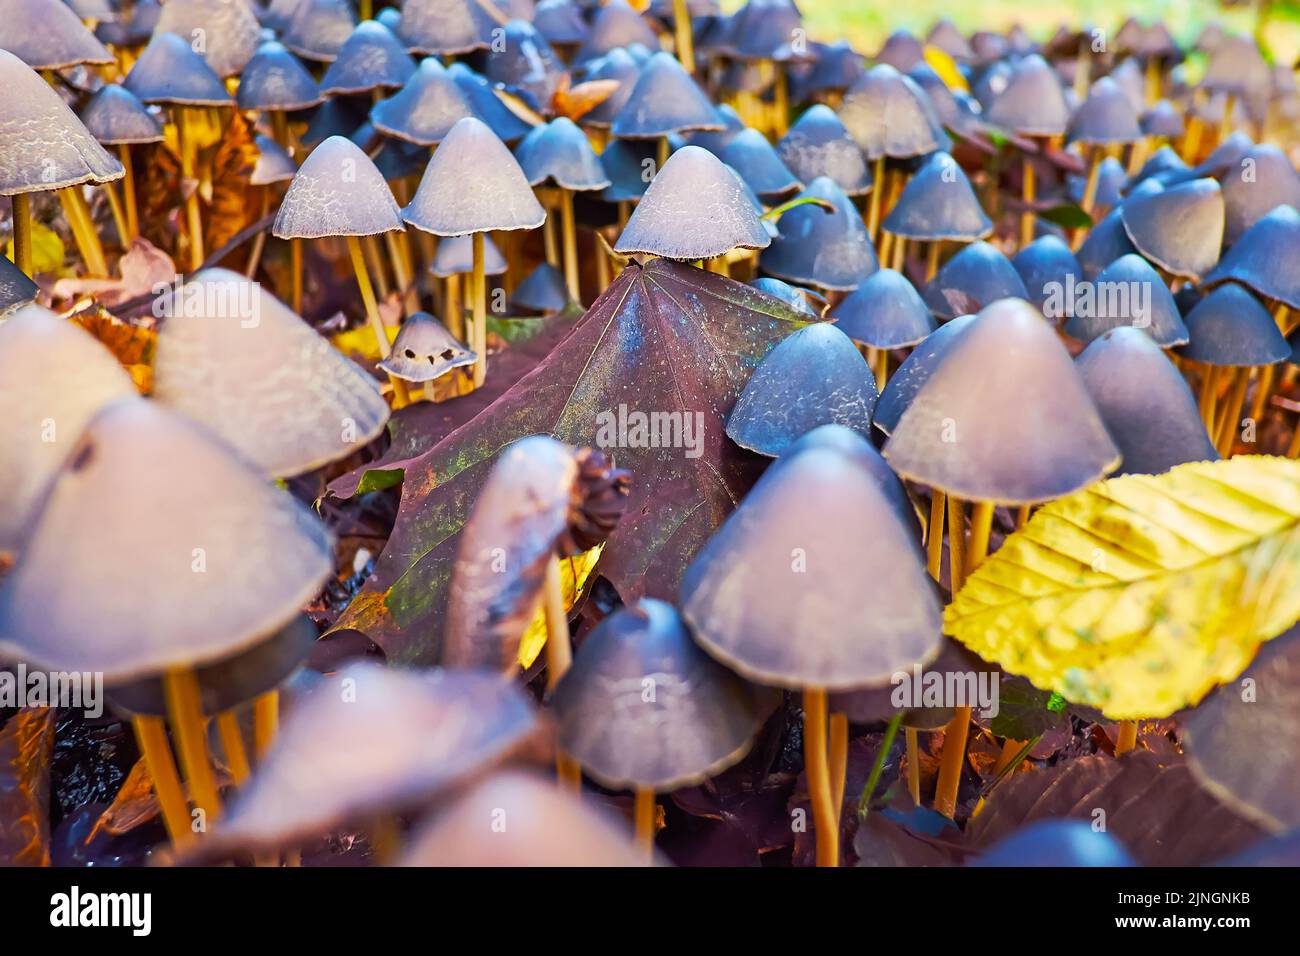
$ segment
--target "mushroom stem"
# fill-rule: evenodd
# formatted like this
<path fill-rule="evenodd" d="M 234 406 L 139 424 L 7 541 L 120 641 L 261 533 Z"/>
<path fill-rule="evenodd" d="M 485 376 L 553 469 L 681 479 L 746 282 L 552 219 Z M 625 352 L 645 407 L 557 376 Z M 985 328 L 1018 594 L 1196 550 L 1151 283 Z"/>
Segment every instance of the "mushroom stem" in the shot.
<path fill-rule="evenodd" d="M 1300 458 L 1300 423 L 1298 423 L 1294 431 L 1292 439 L 1287 451 L 1287 458 L 1294 459 Z"/>
<path fill-rule="evenodd" d="M 927 284 L 933 280 L 937 274 L 942 246 L 942 240 L 935 240 L 928 243 L 926 256 L 925 281 Z"/>
<path fill-rule="evenodd" d="M 846 782 L 848 742 L 849 744 L 848 717 L 843 713 L 830 713 L 829 720 L 828 766 L 835 818 L 839 819 L 841 813 Z"/>
<path fill-rule="evenodd" d="M 617 203 L 617 217 L 618 229 L 620 234 L 625 230 L 630 216 L 630 209 L 631 203 L 628 201 L 621 201 Z"/>
<path fill-rule="evenodd" d="M 1006 738 L 999 756 L 995 764 L 993 772 L 995 777 L 1001 774 L 1004 769 L 1011 763 L 1024 746 L 1025 742 L 1010 738 Z"/>
<path fill-rule="evenodd" d="M 387 300 L 391 289 L 376 237 L 371 236 L 361 238 L 363 252 L 369 274 L 372 276 L 379 300 Z"/>
<path fill-rule="evenodd" d="M 303 303 L 303 262 L 302 241 L 298 239 L 289 239 L 290 251 L 291 293 L 290 302 L 292 310 L 297 314 L 301 315 Z"/>
<path fill-rule="evenodd" d="M 1137 722 L 1130 720 L 1120 721 L 1118 728 L 1118 734 L 1114 752 L 1117 757 L 1134 749 L 1137 741 Z"/>
<path fill-rule="evenodd" d="M 958 498 L 950 496 L 947 499 L 950 578 L 951 592 L 955 595 L 961 588 L 964 582 L 965 564 L 965 514 L 963 502 Z"/>
<path fill-rule="evenodd" d="M 872 369 L 878 391 L 883 391 L 886 385 L 887 369 L 887 350 L 869 346 L 866 350 L 866 357 L 868 365 Z"/>
<path fill-rule="evenodd" d="M 915 806 L 920 806 L 920 777 L 918 733 L 915 728 L 905 728 L 905 734 L 907 753 L 907 776 L 908 790 Z"/>
<path fill-rule="evenodd" d="M 1074 90 L 1077 99 L 1081 102 L 1086 99 L 1091 73 L 1091 44 L 1088 36 L 1083 36 L 1080 40 L 1077 54 Z"/>
<path fill-rule="evenodd" d="M 1201 380 L 1198 403 L 1203 422 L 1208 431 L 1212 433 L 1216 419 L 1215 409 L 1217 382 L 1219 369 L 1215 366 L 1205 365 L 1201 372 Z"/>
<path fill-rule="evenodd" d="M 1259 368 L 1255 378 L 1255 393 L 1253 398 L 1249 417 L 1257 428 L 1261 424 L 1270 401 L 1276 374 L 1276 366 L 1270 365 Z"/>
<path fill-rule="evenodd" d="M 418 293 L 413 283 L 411 266 L 398 239 L 400 234 L 395 232 L 384 233 L 384 238 L 398 291 L 402 297 L 404 315 L 419 310 Z"/>
<path fill-rule="evenodd" d="M 562 217 L 563 260 L 566 285 L 570 302 L 581 306 L 575 220 L 573 195 L 570 190 L 561 188 L 559 192 Z"/>
<path fill-rule="evenodd" d="M 361 244 L 356 236 L 347 236 L 346 240 L 352 264 L 368 320 L 374 333 L 378 351 L 381 357 L 386 358 L 391 350 L 391 344 L 388 339 L 386 330 L 379 313 L 374 291 L 369 277 Z"/>
<path fill-rule="evenodd" d="M 153 783 L 165 827 L 174 846 L 183 847 L 193 840 L 188 804 L 170 748 L 165 727 L 162 718 L 147 716 L 134 716 L 132 723 L 138 745 Z"/>
<path fill-rule="evenodd" d="M 545 646 L 546 651 L 547 681 L 548 692 L 553 691 L 572 663 L 572 650 L 568 620 L 564 600 L 560 559 L 553 555 L 548 561 L 543 588 L 542 602 L 547 634 Z M 560 752 L 556 758 L 558 779 L 564 788 L 577 793 L 581 788 L 581 767 L 570 755 Z"/>
<path fill-rule="evenodd" d="M 1020 506 L 1017 511 L 1015 525 L 1017 530 L 1024 528 L 1030 517 L 1031 506 L 1027 504 Z"/>
<path fill-rule="evenodd" d="M 272 690 L 257 698 L 254 703 L 254 751 L 257 761 L 264 758 L 277 732 L 279 707 L 279 690 Z"/>
<path fill-rule="evenodd" d="M 1218 434 L 1217 448 L 1221 457 L 1229 457 L 1235 441 L 1240 423 L 1240 415 L 1252 371 L 1248 366 L 1233 370 L 1233 383 L 1223 412 L 1221 425 Z"/>
<path fill-rule="evenodd" d="M 788 75 L 784 65 L 778 61 L 775 65 L 774 98 L 774 106 L 775 120 L 774 137 L 778 139 L 784 136 L 788 132 L 789 108 Z"/>
<path fill-rule="evenodd" d="M 444 311 L 445 323 L 452 334 L 461 340 L 465 340 L 464 319 L 461 301 L 461 274 L 453 273 L 445 278 L 444 303 Z"/>
<path fill-rule="evenodd" d="M 611 269 L 609 255 L 602 249 L 597 247 L 595 259 L 595 262 L 599 292 L 602 293 L 608 288 L 611 280 Z"/>
<path fill-rule="evenodd" d="M 245 269 L 245 276 L 251 280 L 256 275 L 264 248 L 267 234 L 266 230 L 260 230 L 254 240 Z M 258 221 L 265 219 L 269 211 L 270 194 L 269 186 L 259 187 L 260 197 Z"/>
<path fill-rule="evenodd" d="M 59 189 L 59 195 L 65 216 L 72 231 L 80 254 L 89 275 L 100 277 L 107 276 L 107 266 L 102 248 L 84 200 L 79 191 L 79 186 Z"/>
<path fill-rule="evenodd" d="M 190 129 L 190 110 L 182 106 L 177 109 L 178 146 L 181 156 L 182 178 L 181 189 L 184 194 L 187 222 L 190 244 L 190 271 L 198 271 L 204 260 L 204 242 L 195 167 L 196 162 L 194 141 Z"/>
<path fill-rule="evenodd" d="M 200 703 L 198 682 L 194 672 L 186 667 L 167 670 L 163 677 L 168 714 L 175 736 L 179 755 L 194 807 L 203 814 L 203 826 L 210 826 L 220 812 L 220 799 L 208 751 L 204 721 Z"/>
<path fill-rule="evenodd" d="M 805 767 L 814 819 L 817 867 L 838 867 L 839 849 L 839 821 L 835 811 L 827 752 L 827 694 L 822 688 L 808 688 L 803 691 L 804 711 L 804 745 Z"/>
<path fill-rule="evenodd" d="M 927 535 L 927 571 L 937 583 L 941 577 L 942 552 L 946 507 L 945 492 L 933 487 Z"/>
<path fill-rule="evenodd" d="M 486 377 L 487 348 L 486 343 L 486 291 L 484 234 L 476 231 L 473 235 L 472 245 L 473 257 L 472 289 L 473 301 L 473 346 L 477 356 L 473 369 L 473 383 L 475 388 L 482 386 Z"/>
<path fill-rule="evenodd" d="M 130 242 L 124 208 L 115 188 L 112 183 L 106 183 L 102 187 L 107 198 L 118 235 L 120 247 L 124 250 L 129 246 Z"/>
<path fill-rule="evenodd" d="M 1276 307 L 1274 314 L 1275 321 L 1277 326 L 1284 336 L 1289 334 L 1291 330 L 1289 318 L 1289 307 L 1284 303 L 1279 302 Z"/>
<path fill-rule="evenodd" d="M 1084 191 L 1080 205 L 1083 210 L 1091 216 L 1095 205 L 1099 184 L 1100 165 L 1103 157 L 1103 151 L 1100 146 L 1093 144 L 1088 147 L 1089 153 L 1089 167 Z"/>
<path fill-rule="evenodd" d="M 117 148 L 118 155 L 125 172 L 123 180 L 123 202 L 126 218 L 128 235 L 127 239 L 128 243 L 139 235 L 138 206 L 134 178 L 130 144 L 120 144 Z"/>
<path fill-rule="evenodd" d="M 686 0 L 673 0 L 673 14 L 675 34 L 675 47 L 678 60 L 688 74 L 695 74 L 695 64 L 691 16 Z"/>
<path fill-rule="evenodd" d="M 225 762 L 231 773 L 237 786 L 241 786 L 250 775 L 251 771 L 243 738 L 236 714 L 232 711 L 226 711 L 216 717 L 218 731 L 225 757 Z"/>
<path fill-rule="evenodd" d="M 1036 215 L 1033 206 L 1036 200 L 1036 169 L 1030 157 L 1027 153 L 1023 158 L 1022 197 L 1025 207 L 1021 214 L 1020 221 L 1020 248 L 1024 248 L 1033 242 L 1035 227 Z"/>
<path fill-rule="evenodd" d="M 971 707 L 957 707 L 955 715 L 946 727 L 935 799 L 934 809 L 950 819 L 954 817 L 962 768 L 964 763 L 969 726 L 972 711 Z"/>
<path fill-rule="evenodd" d="M 665 135 L 658 138 L 656 145 L 656 175 L 668 161 L 670 154 L 670 146 L 668 138 Z"/>
<path fill-rule="evenodd" d="M 870 239 L 874 243 L 879 243 L 879 227 L 881 219 L 882 193 L 885 187 L 885 157 L 881 156 L 874 161 L 873 179 L 869 202 L 868 221 L 867 225 Z"/>
<path fill-rule="evenodd" d="M 972 510 L 970 540 L 967 548 L 963 579 L 973 573 L 987 556 L 994 508 L 991 502 L 979 501 L 974 503 Z"/>
<path fill-rule="evenodd" d="M 12 195 L 13 239 L 14 243 L 14 263 L 20 271 L 29 276 L 32 276 L 32 237 L 31 198 L 28 192 Z"/>
<path fill-rule="evenodd" d="M 899 235 L 895 237 L 893 251 L 893 270 L 902 274 L 905 270 L 907 244 L 908 240 L 905 236 Z"/>
<path fill-rule="evenodd" d="M 635 835 L 636 845 L 650 858 L 653 853 L 655 834 L 656 801 L 654 790 L 638 786 L 635 792 L 634 807 Z"/>

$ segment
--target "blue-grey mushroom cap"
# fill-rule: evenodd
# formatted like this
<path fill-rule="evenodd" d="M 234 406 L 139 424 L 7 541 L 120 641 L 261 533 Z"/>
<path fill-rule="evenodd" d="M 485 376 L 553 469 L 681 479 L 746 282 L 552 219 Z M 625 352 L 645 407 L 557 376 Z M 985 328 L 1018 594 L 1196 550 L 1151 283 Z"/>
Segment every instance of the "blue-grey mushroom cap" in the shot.
<path fill-rule="evenodd" d="M 546 314 L 561 312 L 568 306 L 569 300 L 564 277 L 561 271 L 543 261 L 517 285 L 510 297 L 511 308 L 518 310 Z"/>
<path fill-rule="evenodd" d="M 572 0 L 542 0 L 537 5 L 534 12 L 533 24 L 537 29 L 551 44 L 568 46 L 580 44 L 586 40 L 590 33 L 590 28 L 583 18 L 581 8 Z"/>
<path fill-rule="evenodd" d="M 1066 334 L 1086 344 L 1113 328 L 1127 325 L 1143 329 L 1163 348 L 1186 344 L 1188 340 L 1188 331 L 1171 293 L 1161 277 L 1141 255 L 1127 254 L 1114 261 L 1097 275 L 1091 287 L 1095 292 L 1093 306 L 1086 308 L 1070 307 L 1075 314 L 1067 318 L 1064 327 Z"/>
<path fill-rule="evenodd" d="M 1097 145 L 1135 142 L 1143 137 L 1137 112 L 1125 93 L 1115 81 L 1108 77 L 1102 77 L 1092 85 L 1087 99 L 1078 107 L 1070 121 L 1067 137 L 1069 141 Z"/>
<path fill-rule="evenodd" d="M 1143 165 L 1132 179 L 1132 187 L 1148 179 L 1153 179 L 1166 186 L 1182 181 L 1195 178 L 1190 168 L 1175 150 L 1166 145 L 1159 148 Z"/>
<path fill-rule="evenodd" d="M 817 59 L 810 72 L 805 76 L 792 77 L 791 92 L 797 101 L 807 101 L 818 93 L 846 92 L 866 71 L 865 59 L 846 40 L 838 40 L 831 43 L 817 46 Z"/>
<path fill-rule="evenodd" d="M 437 319 L 427 313 L 418 312 L 411 315 L 402 323 L 388 356 L 377 363 L 381 369 L 406 381 L 418 383 L 428 383 L 449 374 L 456 368 L 474 365 L 476 353 L 454 337 Z"/>
<path fill-rule="evenodd" d="M 1185 124 L 1183 115 L 1169 100 L 1161 99 L 1141 116 L 1140 122 L 1143 134 L 1150 137 L 1177 139 L 1185 133 Z"/>
<path fill-rule="evenodd" d="M 933 25 L 927 35 L 926 42 L 930 45 L 934 46 L 946 53 L 957 61 L 970 60 L 975 59 L 975 53 L 969 41 L 949 17 L 942 17 Z"/>
<path fill-rule="evenodd" d="M 303 58 L 326 63 L 334 61 L 356 26 L 356 15 L 349 0 L 298 0 L 291 17 L 281 32 L 281 43 Z M 408 11 L 416 4 L 407 4 Z"/>
<path fill-rule="evenodd" d="M 850 338 L 830 323 L 815 323 L 797 330 L 776 345 L 756 368 L 727 420 L 726 433 L 739 446 L 769 457 L 779 456 L 789 445 L 810 430 L 824 424 L 839 423 L 869 436 L 871 417 L 878 395 L 874 374 Z"/>
<path fill-rule="evenodd" d="M 258 158 L 249 179 L 250 185 L 259 186 L 292 180 L 298 171 L 297 165 L 285 150 L 274 140 L 267 136 L 259 135 L 254 138 L 258 153 Z"/>
<path fill-rule="evenodd" d="M 587 38 L 572 59 L 571 66 L 578 67 L 617 48 L 627 48 L 636 43 L 652 49 L 658 49 L 659 41 L 652 26 L 628 5 L 627 0 L 608 0 L 596 13 L 592 20 Z"/>
<path fill-rule="evenodd" d="M 1223 241 L 1225 222 L 1225 207 L 1222 189 L 1213 179 L 1197 179 L 1169 187 L 1149 196 L 1131 195 L 1120 208 L 1124 228 L 1133 244 L 1141 254 L 1171 273 L 1196 280 L 1211 270 L 1218 261 Z"/>
<path fill-rule="evenodd" d="M 677 610 L 665 602 L 646 598 L 605 618 L 584 641 L 573 663 L 555 689 L 551 702 L 558 722 L 558 746 L 582 765 L 584 772 L 609 789 L 647 788 L 661 793 L 697 785 L 735 764 L 748 752 L 760 728 L 782 700 L 778 691 L 748 683 L 697 647 Z"/>
<path fill-rule="evenodd" d="M 1097 831 L 1088 821 L 1052 819 L 1033 822 L 1009 835 L 972 860 L 969 865 L 975 867 L 1129 867 L 1137 865 L 1122 843 L 1106 831 Z"/>
<path fill-rule="evenodd" d="M 721 150 L 719 158 L 732 167 L 759 197 L 778 200 L 801 187 L 801 182 L 788 168 L 763 134 L 750 127 L 737 133 Z"/>
<path fill-rule="evenodd" d="M 357 25 L 339 50 L 336 58 L 329 66 L 320 83 L 321 92 L 328 96 L 364 93 L 381 88 L 394 89 L 402 87 L 416 71 L 416 63 L 396 35 L 379 21 L 367 20 Z"/>
<path fill-rule="evenodd" d="M 831 310 L 830 317 L 836 320 L 836 327 L 852 339 L 872 347 L 891 349 L 916 345 L 935 331 L 937 325 L 929 309 L 910 281 L 902 274 L 891 269 L 881 269 L 872 275 Z"/>
<path fill-rule="evenodd" d="M 367 155 L 347 138 L 336 136 L 327 140 L 311 152 L 293 179 L 282 201 L 272 231 L 279 238 L 313 239 L 328 236 L 366 236 L 404 229 L 400 210 L 386 181 Z"/>
<path fill-rule="evenodd" d="M 1126 255 L 1133 254 L 1137 252 L 1123 225 L 1121 210 L 1117 208 L 1095 225 L 1077 251 L 1076 256 L 1087 278 L 1094 279 L 1110 264 Z"/>
<path fill-rule="evenodd" d="M 882 224 L 884 230 L 906 238 L 929 241 L 946 240 L 968 241 L 985 238 L 993 232 L 993 224 L 982 208 L 964 171 L 947 152 L 936 152 L 930 156 L 910 179 Z"/>
<path fill-rule="evenodd" d="M 323 97 L 315 80 L 299 60 L 278 42 L 267 42 L 262 45 L 244 68 L 235 100 L 241 110 L 292 111 L 310 108 L 320 103 Z"/>
<path fill-rule="evenodd" d="M 598 104 L 580 118 L 582 125 L 595 128 L 608 128 L 613 122 L 615 117 L 631 95 L 640 72 L 641 67 L 626 49 L 616 48 L 587 64 L 586 81 L 603 80 L 617 81 L 619 85 L 608 98 Z"/>
<path fill-rule="evenodd" d="M 1229 248 L 1213 271 L 1205 279 L 1206 284 L 1213 285 L 1229 280 L 1236 280 L 1266 299 L 1275 299 L 1294 309 L 1300 309 L 1300 272 L 1288 265 L 1300 261 L 1300 212 L 1291 206 L 1279 205 L 1258 220 Z"/>
<path fill-rule="evenodd" d="M 76 13 L 61 0 L 0 0 L 0 47 L 9 51 L 35 70 L 59 70 L 82 64 L 114 64 L 114 57 L 84 25 Z"/>
<path fill-rule="evenodd" d="M 922 297 L 933 313 L 939 318 L 946 319 L 977 312 L 1000 299 L 1012 298 L 1029 299 L 1029 294 L 1019 274 L 1003 253 L 986 242 L 978 241 L 966 246 L 944 264 L 922 291 Z"/>
<path fill-rule="evenodd" d="M 556 55 L 545 38 L 528 21 L 515 19 L 498 28 L 501 32 L 497 47 L 485 59 L 484 71 L 489 81 L 526 100 L 534 110 L 548 111 L 561 77 L 565 72 L 565 66 Z"/>
<path fill-rule="evenodd" d="M 330 137 L 335 135 L 351 138 L 364 126 L 368 124 L 366 107 L 358 105 L 357 100 L 347 97 L 338 97 L 328 99 L 313 111 L 306 129 L 299 139 L 300 144 L 307 149 L 313 149 Z"/>
<path fill-rule="evenodd" d="M 747 128 L 745 123 L 730 105 L 722 103 L 715 110 L 716 118 L 722 126 L 718 129 L 695 131 L 689 135 L 688 142 L 704 148 L 720 157 L 724 148 L 738 133 Z"/>
<path fill-rule="evenodd" d="M 132 66 L 124 81 L 125 88 L 143 102 L 173 104 L 189 106 L 228 106 L 234 103 L 221 78 L 185 40 L 175 34 L 159 32 L 155 35 Z"/>
<path fill-rule="evenodd" d="M 1241 160 L 1254 148 L 1255 144 L 1247 134 L 1239 131 L 1233 131 L 1216 146 L 1206 159 L 1193 169 L 1197 177 L 1209 176 L 1218 178 L 1231 168 L 1239 166 Z"/>
<path fill-rule="evenodd" d="M 871 162 L 882 157 L 905 158 L 951 149 L 951 141 L 943 130 L 937 115 L 927 96 L 915 82 L 888 64 L 880 64 L 865 73 L 849 91 L 839 112 L 840 119 Z"/>
<path fill-rule="evenodd" d="M 81 110 L 80 119 L 86 128 L 97 141 L 105 145 L 138 144 L 160 142 L 164 139 L 162 124 L 134 94 L 120 84 L 107 84 L 94 94 Z"/>
<path fill-rule="evenodd" d="M 16 309 L 34 301 L 39 290 L 35 282 L 23 272 L 7 257 L 0 257 L 0 285 L 0 316 L 4 316 Z"/>
<path fill-rule="evenodd" d="M 652 141 L 624 140 L 613 140 L 605 148 L 599 157 L 604 174 L 611 184 L 601 192 L 601 198 L 608 202 L 638 201 L 645 193 L 651 181 L 656 162 L 656 147 Z"/>
<path fill-rule="evenodd" d="M 1078 260 L 1067 244 L 1057 236 L 1047 235 L 1035 240 L 1015 254 L 1012 264 L 1021 277 L 1028 292 L 1028 300 L 1054 323 L 1058 323 L 1063 316 L 1055 310 L 1049 312 L 1046 304 L 1058 294 L 1062 294 L 1070 281 L 1076 284 L 1085 280 L 1084 271 Z"/>
<path fill-rule="evenodd" d="M 987 118 L 990 123 L 1023 135 L 1048 137 L 1064 134 L 1069 126 L 1070 112 L 1062 86 L 1054 70 L 1037 54 L 1031 54 L 1013 64 L 1005 88 L 996 97 L 987 109 Z"/>
<path fill-rule="evenodd" d="M 829 203 L 834 211 L 829 211 L 817 204 L 800 205 L 786 212 L 778 223 L 780 234 L 761 255 L 760 266 L 766 272 L 789 281 L 831 290 L 850 291 L 879 269 L 879 262 L 860 214 L 852 202 L 830 178 L 818 177 L 799 196 L 819 199 Z"/>
<path fill-rule="evenodd" d="M 490 47 L 492 32 L 499 24 L 477 0 L 407 0 L 402 6 L 402 15 L 395 32 L 412 53 L 440 56 L 466 53 Z"/>
<path fill-rule="evenodd" d="M 612 184 L 604 170 L 600 158 L 593 149 L 587 136 L 574 122 L 566 117 L 559 117 L 534 129 L 516 146 L 515 155 L 530 184 L 535 186 L 550 182 L 564 189 L 575 191 L 603 190 Z"/>
<path fill-rule="evenodd" d="M 1219 457 L 1205 427 L 1196 400 L 1184 377 L 1164 352 L 1148 335 L 1130 326 L 1120 326 L 1099 336 L 1076 358 L 1076 366 L 1108 432 L 1122 454 L 1120 474 L 1160 474 L 1177 465 L 1193 461 L 1215 460 Z"/>
<path fill-rule="evenodd" d="M 476 114 L 468 96 L 435 57 L 425 57 L 410 80 L 395 94 L 376 103 L 370 114 L 371 121 L 380 132 L 422 146 L 432 146 L 441 142 L 459 120 Z"/>
<path fill-rule="evenodd" d="M 1251 149 L 1234 165 L 1225 170 L 1220 179 L 1225 207 L 1224 242 L 1230 245 L 1261 218 L 1275 207 L 1282 204 L 1300 209 L 1300 176 L 1285 153 L 1272 144 L 1262 144 Z"/>
<path fill-rule="evenodd" d="M 858 145 L 834 111 L 822 104 L 816 104 L 803 113 L 776 145 L 776 151 L 793 175 L 806 184 L 823 175 L 831 178 L 847 195 L 854 196 L 868 193 L 873 187 L 872 174 Z"/>
<path fill-rule="evenodd" d="M 1290 358 L 1291 350 L 1272 315 L 1256 297 L 1240 285 L 1228 281 L 1205 296 L 1186 314 L 1185 321 L 1189 334 L 1189 342 L 1178 350 L 1184 357 L 1215 366 L 1260 366 L 1280 363 Z"/>
<path fill-rule="evenodd" d="M 261 38 L 261 31 L 252 4 L 246 0 L 166 0 L 158 16 L 154 35 L 169 33 L 178 35 L 189 45 L 200 31 L 204 41 L 201 56 L 214 72 L 223 79 L 240 73 L 255 53 Z M 308 5 L 304 0 L 299 7 Z"/>
<path fill-rule="evenodd" d="M 439 243 L 429 270 L 435 277 L 444 278 L 454 275 L 468 274 L 473 271 L 472 235 L 444 237 Z M 490 236 L 484 236 L 484 271 L 486 275 L 501 275 L 507 270 L 507 262 Z"/>
<path fill-rule="evenodd" d="M 447 71 L 463 94 L 468 98 L 475 115 L 490 127 L 503 142 L 512 143 L 526 135 L 532 129 L 531 125 L 519 117 L 494 94 L 488 81 L 460 61 L 451 64 Z"/>
<path fill-rule="evenodd" d="M 629 96 L 613 119 L 611 131 L 616 138 L 654 138 L 690 130 L 705 130 L 721 128 L 716 112 L 706 95 L 676 59 L 667 52 L 655 53 L 641 71 Z"/>
<path fill-rule="evenodd" d="M 1128 182 L 1128 174 L 1123 164 L 1115 157 L 1105 157 L 1099 165 L 1098 178 L 1094 203 L 1094 209 L 1107 209 L 1116 206 L 1122 199 L 1124 189 Z M 1086 188 L 1087 175 L 1071 175 L 1067 177 L 1068 194 L 1073 202 L 1081 204 Z"/>
<path fill-rule="evenodd" d="M 792 285 L 781 280 L 771 277 L 758 277 L 747 284 L 773 296 L 797 311 L 814 319 L 820 319 L 826 303 L 824 297 L 812 290 Z"/>
<path fill-rule="evenodd" d="M 957 338 L 975 319 L 974 315 L 967 314 L 953 319 L 941 325 L 925 339 L 917 345 L 889 378 L 874 411 L 873 424 L 886 435 L 892 433 L 905 410 L 928 379 Z"/>

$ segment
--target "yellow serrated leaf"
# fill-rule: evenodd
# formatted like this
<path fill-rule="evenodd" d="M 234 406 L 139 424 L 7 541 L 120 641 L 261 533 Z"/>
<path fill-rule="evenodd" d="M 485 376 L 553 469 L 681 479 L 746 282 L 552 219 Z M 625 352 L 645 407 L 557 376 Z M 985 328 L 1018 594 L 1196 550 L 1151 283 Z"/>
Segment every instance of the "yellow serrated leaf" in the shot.
<path fill-rule="evenodd" d="M 1157 476 L 1135 475 L 1107 480 L 1043 507 L 969 578 L 945 613 L 945 630 L 979 655 L 1073 702 L 1098 708 L 1113 719 L 1163 717 L 1197 702 L 1216 685 L 1236 678 L 1250 662 L 1261 643 L 1280 634 L 1300 618 L 1300 462 L 1268 456 L 1238 456 L 1225 461 L 1188 463 Z"/>
<path fill-rule="evenodd" d="M 924 60 L 939 76 L 950 90 L 968 92 L 969 88 L 965 79 L 953 58 L 946 52 L 937 46 L 926 45 L 923 52 Z"/>
<path fill-rule="evenodd" d="M 604 546 L 603 544 L 575 557 L 560 560 L 562 587 L 566 611 L 573 608 L 582 594 L 587 580 L 598 561 Z M 518 661 L 523 669 L 530 667 L 544 648 L 547 636 L 544 612 L 540 607 L 521 640 L 518 656 Z"/>

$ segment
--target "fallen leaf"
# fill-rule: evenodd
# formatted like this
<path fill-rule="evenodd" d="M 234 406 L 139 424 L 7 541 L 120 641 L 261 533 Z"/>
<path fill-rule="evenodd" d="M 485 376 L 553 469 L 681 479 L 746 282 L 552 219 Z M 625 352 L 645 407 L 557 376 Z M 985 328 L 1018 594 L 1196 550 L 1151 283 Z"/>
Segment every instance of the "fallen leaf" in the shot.
<path fill-rule="evenodd" d="M 54 710 L 46 708 L 30 708 L 19 711 L 0 727 L 0 867 L 17 866 L 47 866 L 49 862 L 49 805 L 50 767 L 55 733 Z"/>

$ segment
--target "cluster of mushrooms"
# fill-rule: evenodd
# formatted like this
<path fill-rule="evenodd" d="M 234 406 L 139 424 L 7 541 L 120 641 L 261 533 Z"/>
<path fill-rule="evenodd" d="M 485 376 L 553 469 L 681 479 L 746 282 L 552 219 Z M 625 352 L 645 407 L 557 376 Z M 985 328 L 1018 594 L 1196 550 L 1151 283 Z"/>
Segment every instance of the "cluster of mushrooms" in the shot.
<path fill-rule="evenodd" d="M 988 732 L 969 707 L 895 706 L 888 694 L 897 673 L 998 670 L 944 636 L 943 604 L 1034 510 L 1115 474 L 1158 475 L 1178 465 L 1264 450 L 1296 458 L 1300 354 L 1300 94 L 1290 66 L 1271 66 L 1253 39 L 1212 28 L 1183 46 L 1162 23 L 966 35 L 945 20 L 922 38 L 900 30 L 872 55 L 809 38 L 793 0 L 752 0 L 728 15 L 712 0 L 403 0 L 0 0 L 0 194 L 10 198 L 11 257 L 0 259 L 0 663 L 103 675 L 110 711 L 135 747 L 155 862 L 296 865 L 328 835 L 359 834 L 370 863 L 416 865 L 642 865 L 660 861 L 661 795 L 706 786 L 776 734 L 803 752 L 790 825 L 812 834 L 818 866 L 854 858 L 840 843 L 891 784 L 880 779 L 897 730 L 905 731 L 889 765 L 907 802 L 963 824 L 977 813 L 967 738 Z M 377 648 L 317 658 L 323 622 L 303 611 L 349 574 L 321 503 L 325 480 L 380 458 L 401 427 L 418 434 L 429 408 L 493 400 L 522 379 L 516 338 L 543 326 L 557 341 L 591 317 L 634 307 L 652 284 L 710 339 L 711 303 L 733 302 L 781 324 L 780 340 L 749 363 L 704 450 L 762 474 L 729 508 L 676 516 L 700 541 L 671 590 L 625 596 L 596 585 L 617 533 L 646 519 L 628 506 L 634 488 L 678 480 L 685 448 L 662 448 L 659 465 L 631 473 L 597 437 L 598 407 L 570 387 L 567 435 L 526 434 L 497 448 L 454 539 L 433 669 L 377 660 Z M 1122 862 L 1125 850 L 1106 835 L 1064 826 L 988 853 L 987 862 Z M 211 242 L 222 208 L 215 153 L 239 135 L 250 144 L 242 177 L 243 229 Z M 114 299 L 145 250 L 170 256 L 177 273 L 134 302 Z M 877 753 L 866 792 L 845 792 L 851 741 L 869 734 Z M 102 324 L 148 337 L 147 376 L 130 373 Z M 1031 764 L 1025 740 L 1000 740 L 999 781 Z M 48 236 L 72 240 L 54 275 L 35 268 Z M 639 368 L 603 370 L 635 405 Z M 1136 723 L 1124 721 L 1107 760 L 1138 747 Z M 1115 288 L 1131 293 L 1117 310 L 1074 293 Z M 927 741 L 939 741 L 937 770 L 922 773 Z"/>

